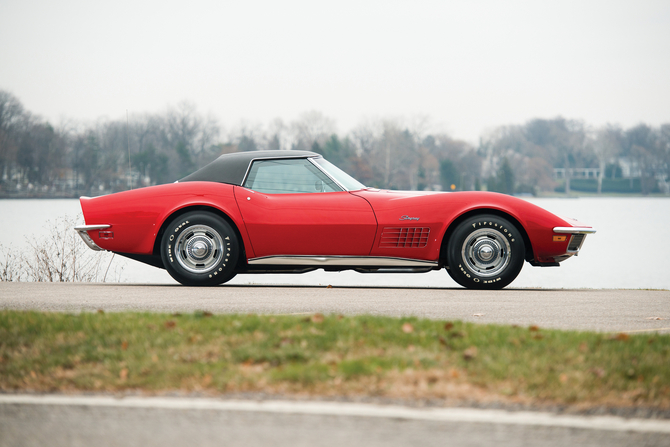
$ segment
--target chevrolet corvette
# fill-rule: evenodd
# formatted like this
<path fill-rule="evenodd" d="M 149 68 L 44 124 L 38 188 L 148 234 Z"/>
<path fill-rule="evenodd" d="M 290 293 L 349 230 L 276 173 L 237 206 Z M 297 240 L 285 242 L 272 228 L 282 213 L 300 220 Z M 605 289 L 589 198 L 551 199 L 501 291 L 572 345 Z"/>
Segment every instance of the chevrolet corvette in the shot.
<path fill-rule="evenodd" d="M 210 286 L 225 283 L 238 274 L 283 273 L 301 273 L 319 269 L 327 271 L 354 270 L 363 273 L 418 273 L 445 268 L 453 280 L 464 287 L 474 289 L 502 289 L 515 279 L 526 261 L 533 266 L 554 266 L 579 253 L 586 236 L 596 232 L 593 228 L 572 219 L 557 216 L 520 198 L 491 192 L 429 192 L 382 190 L 366 187 L 316 153 L 304 151 L 256 151 L 225 154 L 199 170 L 174 183 L 148 187 L 92 198 L 79 198 L 86 224 L 74 228 L 91 249 L 108 251 L 164 269 L 179 283 L 190 286 Z"/>

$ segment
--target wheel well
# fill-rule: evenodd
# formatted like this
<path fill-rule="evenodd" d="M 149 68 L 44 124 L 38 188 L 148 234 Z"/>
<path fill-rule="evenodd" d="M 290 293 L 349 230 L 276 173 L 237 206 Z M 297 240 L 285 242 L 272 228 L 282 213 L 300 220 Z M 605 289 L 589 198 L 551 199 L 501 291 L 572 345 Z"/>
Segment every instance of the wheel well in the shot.
<path fill-rule="evenodd" d="M 231 227 L 235 233 L 240 245 L 241 251 L 241 255 L 238 259 L 238 268 L 242 262 L 242 264 L 246 264 L 246 256 L 244 244 L 244 241 L 238 228 L 234 221 L 226 214 L 217 208 L 201 205 L 184 207 L 176 211 L 165 219 L 157 234 L 153 249 L 153 254 L 160 257 L 160 244 L 169 222 L 179 216 L 192 211 L 202 211 L 209 212 L 216 215 L 226 221 Z"/>
<path fill-rule="evenodd" d="M 520 223 L 519 221 L 512 216 L 502 211 L 494 209 L 483 208 L 470 211 L 463 214 L 456 219 L 449 225 L 442 241 L 440 252 L 440 263 L 447 266 L 447 255 L 448 243 L 451 236 L 460 223 L 476 215 L 487 214 L 494 215 L 505 219 L 509 221 L 517 227 L 521 233 L 524 242 L 525 250 L 525 261 L 531 261 L 534 257 L 533 249 L 529 238 L 524 227 Z"/>

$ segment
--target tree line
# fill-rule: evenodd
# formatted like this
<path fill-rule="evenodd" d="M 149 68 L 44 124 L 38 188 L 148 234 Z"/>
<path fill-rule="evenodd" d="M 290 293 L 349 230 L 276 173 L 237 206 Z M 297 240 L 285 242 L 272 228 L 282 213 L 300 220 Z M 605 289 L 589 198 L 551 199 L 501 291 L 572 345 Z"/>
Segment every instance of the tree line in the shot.
<path fill-rule="evenodd" d="M 316 111 L 306 112 L 290 123 L 278 118 L 266 125 L 243 122 L 225 133 L 217 117 L 200 113 L 192 103 L 184 102 L 161 113 L 148 113 L 84 124 L 65 121 L 55 125 L 26 110 L 18 99 L 7 91 L 0 90 L 0 196 L 61 196 L 96 195 L 150 185 L 174 182 L 224 153 L 260 150 L 309 150 L 319 153 L 368 186 L 389 189 L 422 190 L 488 190 L 506 193 L 537 194 L 550 191 L 570 192 L 584 187 L 601 193 L 619 185 L 622 189 L 641 193 L 668 192 L 670 157 L 670 123 L 655 127 L 643 124 L 627 129 L 612 125 L 595 128 L 582 121 L 562 118 L 534 119 L 522 125 L 501 126 L 481 136 L 477 147 L 441 132 L 429 132 L 428 119 L 415 119 L 409 122 L 387 119 L 361 122 L 347 134 L 338 134 L 333 120 Z"/>

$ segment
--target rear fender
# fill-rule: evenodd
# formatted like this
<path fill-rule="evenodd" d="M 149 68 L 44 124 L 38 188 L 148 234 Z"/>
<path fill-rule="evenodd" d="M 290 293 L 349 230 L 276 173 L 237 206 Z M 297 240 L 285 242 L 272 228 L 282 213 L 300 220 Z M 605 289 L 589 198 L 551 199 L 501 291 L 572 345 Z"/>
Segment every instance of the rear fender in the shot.
<path fill-rule="evenodd" d="M 250 242 L 246 236 L 246 231 L 241 231 L 236 222 L 224 211 L 212 205 L 196 205 L 194 206 L 188 206 L 176 210 L 171 214 L 165 217 L 161 226 L 155 239 L 153 251 L 154 255 L 160 256 L 160 243 L 170 221 L 179 216 L 192 211 L 201 211 L 210 212 L 220 217 L 230 224 L 232 228 L 235 232 L 238 239 L 242 244 L 242 249 L 243 253 L 238 257 L 238 264 L 246 262 L 247 256 L 250 252 L 250 257 L 254 257 Z"/>
<path fill-rule="evenodd" d="M 173 217 L 192 209 L 205 209 L 210 210 L 228 221 L 236 230 L 247 253 L 252 253 L 250 242 L 241 229 L 244 224 L 234 196 L 232 185 L 209 182 L 185 182 L 138 189 L 94 198 L 81 197 L 80 201 L 87 225 L 111 225 L 103 233 L 96 231 L 88 232 L 93 242 L 103 249 L 119 253 L 146 255 L 155 255 L 162 234 L 167 224 Z"/>

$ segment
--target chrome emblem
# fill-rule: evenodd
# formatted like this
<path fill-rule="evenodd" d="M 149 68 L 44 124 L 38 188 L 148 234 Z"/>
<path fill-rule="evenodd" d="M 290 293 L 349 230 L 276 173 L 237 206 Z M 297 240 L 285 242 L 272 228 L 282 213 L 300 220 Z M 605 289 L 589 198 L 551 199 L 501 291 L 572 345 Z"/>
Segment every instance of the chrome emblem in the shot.
<path fill-rule="evenodd" d="M 417 221 L 421 218 L 417 217 L 411 217 L 407 215 L 404 215 L 399 218 L 399 220 L 403 221 L 407 221 L 407 220 L 411 221 L 413 220 Z"/>

